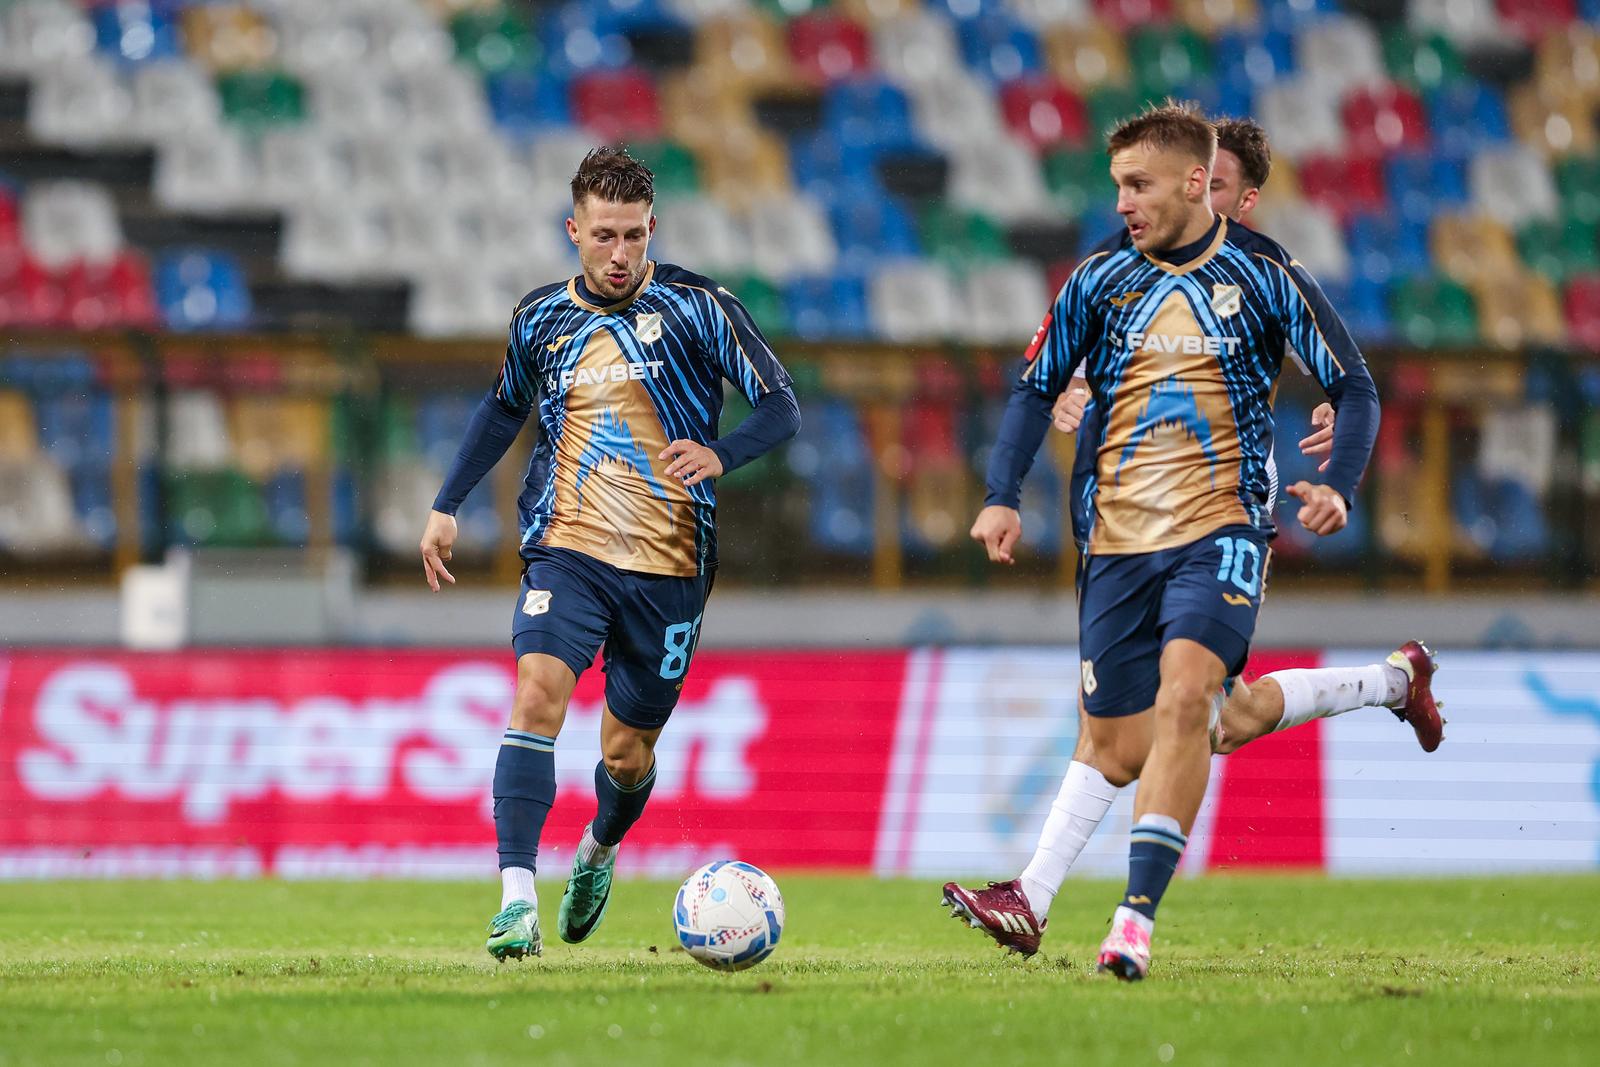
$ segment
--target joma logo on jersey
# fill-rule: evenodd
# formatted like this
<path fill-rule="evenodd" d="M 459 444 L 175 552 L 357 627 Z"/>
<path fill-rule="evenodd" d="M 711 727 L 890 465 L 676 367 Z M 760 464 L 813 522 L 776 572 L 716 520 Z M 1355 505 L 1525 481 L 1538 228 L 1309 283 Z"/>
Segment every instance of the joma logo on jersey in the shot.
<path fill-rule="evenodd" d="M 1169 335 L 1131 331 L 1126 334 L 1125 342 L 1127 348 L 1138 351 L 1192 355 L 1221 355 L 1225 351 L 1232 355 L 1242 342 L 1238 337 L 1216 337 L 1193 334 Z"/>
<path fill-rule="evenodd" d="M 617 383 L 633 380 L 655 379 L 659 377 L 664 361 L 657 360 L 640 362 L 617 363 L 602 367 L 588 368 L 582 367 L 561 372 L 561 389 L 566 390 L 577 386 L 608 383 Z"/>

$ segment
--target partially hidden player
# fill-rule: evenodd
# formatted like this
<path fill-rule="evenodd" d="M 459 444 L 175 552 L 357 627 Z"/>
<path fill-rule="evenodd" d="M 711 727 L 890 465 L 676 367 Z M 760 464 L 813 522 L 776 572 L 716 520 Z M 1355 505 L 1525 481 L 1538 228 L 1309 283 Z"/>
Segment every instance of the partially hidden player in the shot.
<path fill-rule="evenodd" d="M 1433 752 L 1442 740 L 1443 721 L 1431 689 L 1435 667 L 1431 652 L 1420 641 L 1407 641 L 1384 662 L 1358 666 L 1276 671 L 1247 685 L 1242 678 L 1233 680 L 1212 737 L 1213 751 L 1225 755 L 1262 736 L 1361 708 L 1384 708 L 1411 727 L 1424 751 Z M 1098 767 L 1080 696 L 1078 741 L 1072 761 L 1048 815 L 1033 856 L 1017 878 L 979 888 L 947 885 L 947 899 L 957 914 L 993 937 L 1001 946 L 1028 957 L 1038 951 L 1049 910 L 1066 877 L 1119 792 Z M 1246 117 L 1217 121 L 1218 148 L 1209 186 L 1213 211 L 1243 224 L 1254 209 L 1271 169 L 1270 147 L 1264 129 Z M 1053 428 L 1091 441 L 1101 439 L 1099 408 L 1088 404 L 1088 388 L 1081 368 L 1052 409 Z M 1074 529 L 1083 550 L 1088 522 L 1082 494 L 1094 476 L 1096 457 L 1086 446 L 1076 453 L 1071 487 Z M 1307 456 L 1329 455 L 1336 414 L 1326 402 L 1313 411 L 1313 432 L 1298 443 Z M 1269 501 L 1276 502 L 1277 474 L 1269 453 Z"/>
<path fill-rule="evenodd" d="M 498 960 L 541 954 L 542 944 L 534 877 L 540 834 L 556 793 L 554 749 L 578 678 L 602 651 L 606 678 L 600 761 L 593 772 L 598 810 L 582 836 L 559 910 L 557 930 L 564 942 L 582 942 L 598 927 L 609 899 L 618 845 L 645 807 L 656 777 L 654 744 L 679 698 L 695 649 L 717 566 L 714 479 L 752 461 L 798 432 L 800 418 L 790 379 L 741 302 L 710 278 L 647 257 L 655 225 L 651 171 L 620 149 L 598 148 L 587 155 L 571 181 L 573 212 L 565 225 L 580 259 L 580 274 L 535 289 L 516 308 L 499 377 L 478 408 L 430 513 L 420 546 L 428 585 L 455 582 L 446 567 L 457 535 L 456 512 L 470 491 L 504 454 L 537 406 L 540 434 L 518 503 L 523 575 L 511 626 L 518 673 L 510 722 L 499 749 L 492 788 L 503 896 L 485 947 Z M 716 438 L 725 378 L 743 393 L 754 408 L 729 436 Z"/>
<path fill-rule="evenodd" d="M 1273 426 L 1270 398 L 1288 345 L 1302 356 L 1338 411 L 1325 482 L 1292 485 L 1302 525 L 1320 537 L 1342 530 L 1377 433 L 1377 393 L 1357 347 L 1313 279 L 1280 245 L 1213 212 L 1209 190 L 1217 143 L 1213 125 L 1191 107 L 1172 104 L 1152 109 L 1114 129 L 1107 144 L 1125 230 L 1092 251 L 1068 279 L 1030 348 L 990 459 L 987 502 L 972 531 L 998 559 L 1020 538 L 1020 486 L 1050 425 L 1052 404 L 1082 363 L 1095 405 L 1105 413 L 1097 441 L 1084 441 L 1096 463 L 1085 489 L 1089 519 L 1079 601 L 1082 692 L 1096 764 L 1114 787 L 1138 780 L 1127 887 L 1097 961 L 1101 969 L 1133 981 L 1147 974 L 1156 910 L 1178 863 L 1208 782 L 1214 709 L 1225 683 L 1243 670 L 1258 614 L 1273 528 L 1268 468 Z"/>

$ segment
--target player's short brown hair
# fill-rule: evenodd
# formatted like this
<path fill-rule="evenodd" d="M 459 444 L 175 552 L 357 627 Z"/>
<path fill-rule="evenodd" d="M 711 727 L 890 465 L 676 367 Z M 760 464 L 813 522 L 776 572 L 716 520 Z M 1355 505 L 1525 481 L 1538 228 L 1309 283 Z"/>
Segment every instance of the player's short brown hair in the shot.
<path fill-rule="evenodd" d="M 1109 132 L 1107 146 L 1108 154 L 1113 154 L 1138 144 L 1147 144 L 1157 149 L 1179 151 L 1210 169 L 1214 162 L 1217 139 L 1216 129 L 1195 104 L 1168 99 L 1165 103 L 1148 107 L 1138 116 L 1124 121 Z"/>
<path fill-rule="evenodd" d="M 1271 149 L 1266 132 L 1260 124 L 1249 118 L 1225 118 L 1216 122 L 1218 148 L 1227 150 L 1240 160 L 1242 175 L 1248 187 L 1260 188 L 1265 185 L 1271 171 Z"/>
<path fill-rule="evenodd" d="M 575 208 L 589 195 L 610 203 L 654 203 L 653 174 L 644 164 L 635 159 L 623 148 L 604 146 L 593 149 L 584 157 L 571 181 L 571 192 Z"/>

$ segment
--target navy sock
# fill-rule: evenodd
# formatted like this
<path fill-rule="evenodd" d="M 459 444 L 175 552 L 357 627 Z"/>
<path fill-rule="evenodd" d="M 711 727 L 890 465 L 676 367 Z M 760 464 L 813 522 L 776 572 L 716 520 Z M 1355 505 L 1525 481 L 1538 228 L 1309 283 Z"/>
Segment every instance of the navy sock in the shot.
<path fill-rule="evenodd" d="M 640 782 L 631 786 L 623 786 L 610 776 L 603 760 L 596 765 L 595 781 L 598 809 L 591 828 L 592 835 L 597 843 L 607 846 L 616 846 L 642 813 L 656 779 L 656 768 L 654 764 Z"/>
<path fill-rule="evenodd" d="M 1130 839 L 1129 875 L 1123 905 L 1153 920 L 1160 901 L 1176 869 L 1186 843 L 1185 836 L 1166 827 L 1141 821 L 1132 828 Z"/>
<path fill-rule="evenodd" d="M 543 826 L 555 799 L 554 739 L 533 733 L 506 730 L 500 746 L 493 783 L 494 810 L 500 868 L 523 867 L 533 870 Z"/>

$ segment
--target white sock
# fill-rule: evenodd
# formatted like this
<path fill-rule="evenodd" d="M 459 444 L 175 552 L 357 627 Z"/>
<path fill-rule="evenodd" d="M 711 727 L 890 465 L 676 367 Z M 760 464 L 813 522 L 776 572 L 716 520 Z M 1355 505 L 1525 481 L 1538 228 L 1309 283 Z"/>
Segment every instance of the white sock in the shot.
<path fill-rule="evenodd" d="M 1296 669 L 1273 672 L 1266 676 L 1278 683 L 1284 697 L 1284 709 L 1276 730 L 1284 730 L 1318 718 L 1335 716 L 1362 707 L 1392 707 L 1404 702 L 1407 680 L 1404 672 L 1390 664 L 1376 663 L 1357 667 L 1337 667 L 1314 669 Z"/>
<path fill-rule="evenodd" d="M 536 905 L 536 894 L 534 884 L 534 870 L 522 867 L 509 867 L 501 869 L 502 881 L 502 897 L 501 908 L 503 909 L 515 900 L 523 900 Z"/>
<path fill-rule="evenodd" d="M 1063 881 L 1095 830 L 1105 817 L 1119 790 L 1097 770 L 1084 763 L 1072 761 L 1042 830 L 1036 850 L 1020 878 L 1024 892 L 1037 920 L 1043 921 Z"/>
<path fill-rule="evenodd" d="M 1112 918 L 1113 929 L 1126 920 L 1131 920 L 1143 929 L 1147 935 L 1153 935 L 1154 920 L 1124 905 L 1119 905 Z"/>
<path fill-rule="evenodd" d="M 600 866 L 607 862 L 615 853 L 618 846 L 614 845 L 607 846 L 600 843 L 592 836 L 592 826 L 586 826 L 577 850 L 577 856 L 580 861 L 591 866 Z"/>

